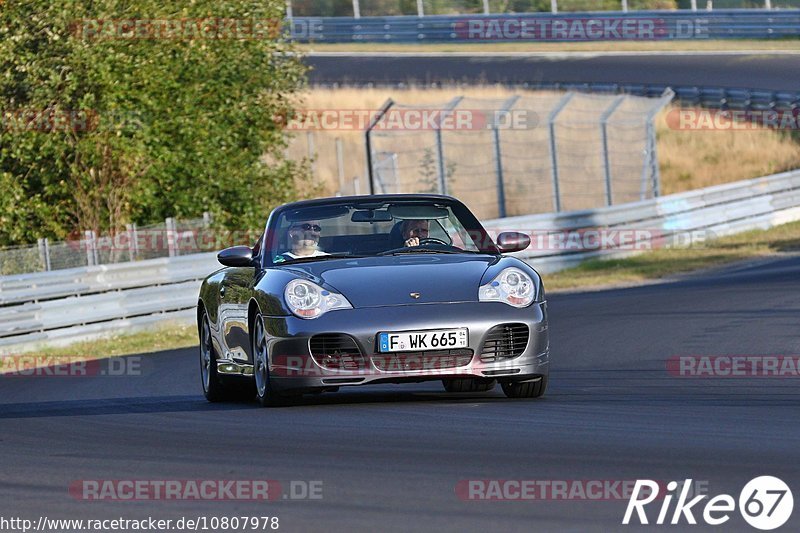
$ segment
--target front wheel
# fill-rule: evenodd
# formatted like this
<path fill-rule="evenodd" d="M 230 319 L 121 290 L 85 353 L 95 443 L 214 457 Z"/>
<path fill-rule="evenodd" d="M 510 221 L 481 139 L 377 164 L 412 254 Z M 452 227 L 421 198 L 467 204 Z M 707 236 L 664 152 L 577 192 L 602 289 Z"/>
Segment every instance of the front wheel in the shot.
<path fill-rule="evenodd" d="M 213 344 L 209 319 L 207 313 L 204 311 L 200 327 L 200 348 L 201 380 L 205 397 L 209 402 L 217 402 L 225 400 L 229 398 L 229 392 L 222 382 L 217 370 L 217 358 Z"/>
<path fill-rule="evenodd" d="M 548 376 L 545 375 L 536 380 L 523 382 L 503 382 L 502 387 L 503 391 L 508 398 L 537 398 L 543 396 L 547 388 L 548 382 Z"/>
<path fill-rule="evenodd" d="M 264 407 L 285 405 L 287 403 L 286 398 L 277 391 L 272 388 L 269 369 L 269 361 L 267 337 L 263 317 L 260 313 L 255 317 L 253 331 L 251 336 L 253 359 L 253 370 L 256 388 L 256 396 L 259 403 Z"/>

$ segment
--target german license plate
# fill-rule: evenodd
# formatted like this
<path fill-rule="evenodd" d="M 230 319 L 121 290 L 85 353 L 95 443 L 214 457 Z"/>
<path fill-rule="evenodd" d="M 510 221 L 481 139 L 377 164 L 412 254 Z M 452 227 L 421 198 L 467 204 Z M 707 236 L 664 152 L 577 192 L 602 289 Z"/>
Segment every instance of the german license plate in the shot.
<path fill-rule="evenodd" d="M 463 328 L 453 329 L 433 330 L 402 332 L 385 332 L 379 333 L 379 352 L 383 353 L 405 351 L 417 351 L 462 348 L 468 347 L 468 328 Z"/>

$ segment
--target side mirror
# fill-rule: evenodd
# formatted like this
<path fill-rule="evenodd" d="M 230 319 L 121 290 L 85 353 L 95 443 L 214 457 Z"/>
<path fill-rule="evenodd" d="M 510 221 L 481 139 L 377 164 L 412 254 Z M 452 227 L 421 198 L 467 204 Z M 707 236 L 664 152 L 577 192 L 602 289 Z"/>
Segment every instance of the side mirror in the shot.
<path fill-rule="evenodd" d="M 501 252 L 506 253 L 521 251 L 526 249 L 530 245 L 531 241 L 530 236 L 523 233 L 515 232 L 505 232 L 499 234 L 497 238 L 497 245 Z"/>
<path fill-rule="evenodd" d="M 218 261 L 223 265 L 230 267 L 247 267 L 254 266 L 253 263 L 252 249 L 247 246 L 235 246 L 223 250 L 217 254 Z"/>

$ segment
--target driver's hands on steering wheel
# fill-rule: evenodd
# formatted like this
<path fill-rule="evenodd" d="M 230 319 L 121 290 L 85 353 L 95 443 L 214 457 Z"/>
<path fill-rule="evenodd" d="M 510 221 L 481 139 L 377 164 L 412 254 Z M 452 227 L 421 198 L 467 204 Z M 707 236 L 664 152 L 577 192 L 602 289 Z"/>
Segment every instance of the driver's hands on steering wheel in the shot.
<path fill-rule="evenodd" d="M 412 237 L 408 239 L 404 242 L 404 243 L 406 247 L 413 247 L 418 246 L 420 245 L 420 241 L 419 237 Z"/>

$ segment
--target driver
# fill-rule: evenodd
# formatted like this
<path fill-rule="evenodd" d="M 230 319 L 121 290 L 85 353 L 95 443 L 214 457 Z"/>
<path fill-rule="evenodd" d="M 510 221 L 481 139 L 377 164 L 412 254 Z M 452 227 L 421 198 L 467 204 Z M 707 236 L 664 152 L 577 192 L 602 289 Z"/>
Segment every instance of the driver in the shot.
<path fill-rule="evenodd" d="M 312 221 L 296 221 L 291 224 L 287 230 L 288 240 L 290 251 L 285 252 L 278 256 L 281 260 L 296 259 L 303 257 L 313 257 L 330 255 L 318 249 L 318 245 L 322 229 L 318 220 Z"/>
<path fill-rule="evenodd" d="M 421 241 L 429 237 L 429 220 L 405 220 L 402 225 L 401 232 L 404 246 L 409 247 L 419 246 Z"/>

